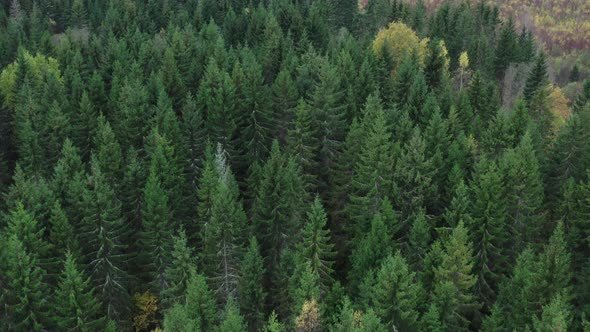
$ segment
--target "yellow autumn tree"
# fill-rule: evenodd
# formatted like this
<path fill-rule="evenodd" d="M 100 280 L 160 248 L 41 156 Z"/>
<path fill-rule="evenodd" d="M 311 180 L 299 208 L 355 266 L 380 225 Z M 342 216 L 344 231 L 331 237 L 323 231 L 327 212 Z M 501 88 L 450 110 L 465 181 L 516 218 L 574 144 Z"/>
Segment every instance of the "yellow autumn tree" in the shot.
<path fill-rule="evenodd" d="M 386 29 L 382 29 L 377 35 L 373 42 L 372 48 L 374 53 L 378 58 L 382 58 L 385 51 L 395 62 L 400 63 L 403 58 L 408 54 L 415 52 L 418 56 L 421 64 L 423 64 L 427 49 L 428 39 L 426 38 L 421 40 L 417 35 L 415 31 L 403 23 L 399 22 L 392 22 Z"/>
<path fill-rule="evenodd" d="M 469 65 L 469 59 L 468 54 L 465 50 L 464 52 L 462 52 L 459 58 L 460 76 L 460 90 L 462 90 L 463 86 L 463 80 L 465 72 L 467 69 Z"/>
<path fill-rule="evenodd" d="M 312 298 L 313 299 L 305 301 L 302 307 L 301 313 L 297 316 L 296 321 L 296 327 L 295 331 L 300 332 L 317 332 L 321 331 L 320 311 L 316 300 Z"/>
<path fill-rule="evenodd" d="M 133 318 L 133 325 L 136 331 L 151 331 L 151 327 L 157 323 L 156 315 L 158 308 L 158 298 L 149 291 L 142 293 L 136 293 L 134 296 L 134 300 L 136 308 L 137 314 Z"/>
<path fill-rule="evenodd" d="M 28 76 L 32 79 L 32 83 L 36 85 L 41 85 L 44 81 L 44 77 L 52 75 L 56 82 L 63 84 L 61 74 L 57 60 L 51 57 L 47 57 L 39 53 L 33 56 L 27 51 L 22 51 L 24 52 L 22 57 L 20 57 L 21 61 L 25 61 L 28 69 L 32 75 Z M 6 66 L 0 75 L 0 92 L 4 98 L 5 105 L 9 107 L 13 107 L 15 103 L 17 79 L 17 74 L 20 64 L 17 60 L 15 62 Z"/>
<path fill-rule="evenodd" d="M 571 111 L 569 107 L 569 100 L 565 96 L 560 88 L 556 86 L 549 87 L 549 94 L 547 100 L 548 107 L 553 116 L 552 130 L 555 133 L 565 124 L 567 119 L 571 116 Z"/>

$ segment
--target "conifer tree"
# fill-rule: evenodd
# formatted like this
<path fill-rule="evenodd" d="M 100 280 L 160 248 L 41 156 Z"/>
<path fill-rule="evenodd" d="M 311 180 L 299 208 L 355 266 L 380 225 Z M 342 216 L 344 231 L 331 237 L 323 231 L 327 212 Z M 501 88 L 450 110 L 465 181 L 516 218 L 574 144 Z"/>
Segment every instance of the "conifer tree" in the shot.
<path fill-rule="evenodd" d="M 171 223 L 173 229 L 179 227 L 179 221 L 183 216 L 183 212 L 185 207 L 184 200 L 182 195 L 184 178 L 182 165 L 180 161 L 180 154 L 175 150 L 171 139 L 161 134 L 158 128 L 154 128 L 149 136 L 145 145 L 149 159 L 149 173 L 156 174 L 160 182 L 161 187 L 167 193 L 170 206 L 170 210 L 174 219 Z"/>
<path fill-rule="evenodd" d="M 223 316 L 224 316 L 219 326 L 219 331 L 224 332 L 245 331 L 248 329 L 243 317 L 240 314 L 239 309 L 237 305 L 233 299 L 231 299 L 227 302 Z"/>
<path fill-rule="evenodd" d="M 144 137 L 148 135 L 150 128 L 147 121 L 151 119 L 152 113 L 148 105 L 148 92 L 142 80 L 129 78 L 122 87 L 117 97 L 113 102 L 117 102 L 116 108 L 120 114 L 117 118 L 117 122 L 113 124 L 115 129 L 115 133 L 124 147 L 132 147 L 137 150 L 141 148 Z"/>
<path fill-rule="evenodd" d="M 307 222 L 303 228 L 301 235 L 302 241 L 298 245 L 297 250 L 300 257 L 304 262 L 309 263 L 313 273 L 318 276 L 320 287 L 322 294 L 326 294 L 328 288 L 333 280 L 331 275 L 333 271 L 332 267 L 335 254 L 333 250 L 334 245 L 330 243 L 330 230 L 326 228 L 328 219 L 318 195 L 316 197 L 307 216 Z"/>
<path fill-rule="evenodd" d="M 84 92 L 80 101 L 79 107 L 73 122 L 73 141 L 80 150 L 82 159 L 86 161 L 89 160 L 91 150 L 94 146 L 93 141 L 97 127 L 97 114 L 95 108 L 91 101 L 87 92 Z"/>
<path fill-rule="evenodd" d="M 409 230 L 407 219 L 422 209 L 436 191 L 432 183 L 433 170 L 431 161 L 425 154 L 426 146 L 419 129 L 415 128 L 409 141 L 406 143 L 401 155 L 397 161 L 394 173 L 394 191 L 396 199 L 396 205 L 401 211 L 405 233 Z"/>
<path fill-rule="evenodd" d="M 207 331 L 214 328 L 216 306 L 215 301 L 207 284 L 206 279 L 203 275 L 199 274 L 193 269 L 191 272 L 191 276 L 187 284 L 186 295 L 186 300 L 184 307 L 189 318 L 193 323 L 196 331 Z"/>
<path fill-rule="evenodd" d="M 358 158 L 354 169 L 349 197 L 350 203 L 348 207 L 350 218 L 355 224 L 353 234 L 357 235 L 365 232 L 368 228 L 368 223 L 370 219 L 378 210 L 383 200 L 391 195 L 392 187 L 391 175 L 393 166 L 391 139 L 379 98 L 372 94 L 368 99 L 365 107 L 363 120 L 360 125 L 363 130 L 364 140 L 361 139 Z"/>
<path fill-rule="evenodd" d="M 79 243 L 75 232 L 67 217 L 65 212 L 61 207 L 60 201 L 56 201 L 51 214 L 51 225 L 49 233 L 49 241 L 51 245 L 51 256 L 54 259 L 59 261 L 60 265 L 62 260 L 66 257 L 66 253 L 69 253 L 74 259 L 79 257 Z M 57 264 L 53 264 L 52 268 L 50 272 L 58 272 Z"/>
<path fill-rule="evenodd" d="M 0 255 L 0 266 L 3 272 L 3 277 L 0 283 L 2 290 L 0 294 L 0 303 L 4 305 L 3 316 L 3 325 L 9 330 L 34 331 L 42 331 L 51 327 L 49 311 L 49 300 L 47 292 L 48 287 L 43 280 L 45 271 L 39 267 L 36 255 L 29 254 L 15 233 L 9 233 L 3 237 L 3 249 Z"/>
<path fill-rule="evenodd" d="M 558 294 L 552 299 L 550 303 L 543 307 L 541 319 L 534 318 L 533 325 L 536 331 L 542 332 L 557 331 L 565 331 L 569 329 L 571 325 L 571 314 L 569 306 L 565 298 Z"/>
<path fill-rule="evenodd" d="M 203 114 L 206 132 L 212 143 L 220 143 L 224 149 L 231 153 L 231 141 L 233 138 L 236 127 L 235 108 L 236 110 L 235 89 L 234 83 L 228 73 L 219 69 L 216 61 L 212 58 L 207 66 L 206 71 L 200 84 L 196 97 L 197 109 Z"/>
<path fill-rule="evenodd" d="M 262 170 L 262 177 L 258 187 L 252 210 L 252 221 L 256 236 L 260 239 L 261 253 L 267 260 L 267 271 L 271 276 L 276 274 L 279 263 L 283 250 L 292 246 L 298 239 L 297 231 L 302 227 L 301 219 L 303 214 L 302 210 L 305 194 L 299 168 L 293 159 L 286 156 L 281 152 L 277 140 L 272 146 L 270 155 Z"/>
<path fill-rule="evenodd" d="M 419 314 L 418 309 L 420 301 L 421 284 L 414 281 L 415 273 L 411 271 L 401 254 L 398 251 L 395 255 L 391 255 L 386 258 L 377 274 L 376 281 L 372 288 L 371 295 L 371 302 L 378 316 L 388 328 L 402 329 L 411 328 L 415 325 Z"/>
<path fill-rule="evenodd" d="M 590 167 L 590 161 L 587 142 L 590 142 L 590 136 L 587 128 L 590 128 L 590 107 L 587 107 L 577 113 L 572 115 L 570 118 L 559 132 L 553 144 L 553 148 L 549 151 L 548 172 L 547 198 L 549 202 L 553 201 L 553 197 L 559 192 L 562 185 L 570 177 L 577 181 L 583 179 L 585 175 L 585 170 Z"/>
<path fill-rule="evenodd" d="M 306 187 L 311 193 L 317 186 L 317 177 L 315 176 L 318 165 L 315 157 L 319 151 L 319 142 L 312 123 L 313 121 L 309 105 L 302 99 L 300 99 L 295 110 L 295 118 L 288 132 L 287 139 L 287 149 L 301 167 Z"/>
<path fill-rule="evenodd" d="M 188 94 L 182 108 L 182 115 L 180 124 L 182 132 L 182 138 L 184 142 L 184 149 L 186 152 L 185 174 L 187 183 L 185 193 L 192 201 L 191 206 L 196 207 L 197 195 L 197 187 L 200 174 L 204 165 L 203 159 L 203 155 L 206 147 L 203 115 L 198 109 L 195 101 L 191 94 Z M 192 225 L 187 225 L 186 229 L 192 232 Z M 193 215 L 197 212 L 193 210 Z"/>
<path fill-rule="evenodd" d="M 319 181 L 319 190 L 326 191 L 330 182 L 330 169 L 333 167 L 338 155 L 341 151 L 341 146 L 345 137 L 345 131 L 342 110 L 342 102 L 343 92 L 340 86 L 341 81 L 338 72 L 325 59 L 319 69 L 318 77 L 316 82 L 314 82 L 313 91 L 309 97 L 309 104 L 312 110 L 312 124 L 315 126 L 314 131 L 318 136 L 317 138 L 320 146 L 319 153 L 316 157 L 319 168 L 317 174 Z"/>
<path fill-rule="evenodd" d="M 376 213 L 372 220 L 370 230 L 355 246 L 350 257 L 351 265 L 348 278 L 353 292 L 356 292 L 361 283 L 368 271 L 373 271 L 377 269 L 381 266 L 383 260 L 389 256 L 393 252 L 394 244 L 390 231 L 385 224 L 381 213 Z"/>
<path fill-rule="evenodd" d="M 218 171 L 215 162 L 215 155 L 212 146 L 209 144 L 205 152 L 203 167 L 200 177 L 197 190 L 198 203 L 197 206 L 197 219 L 195 224 L 190 225 L 187 229 L 190 242 L 193 243 L 200 242 L 200 233 L 203 231 L 202 226 L 209 222 L 211 215 L 213 200 L 219 177 Z M 199 243 L 199 248 L 202 243 Z"/>
<path fill-rule="evenodd" d="M 103 115 L 101 114 L 98 119 L 94 141 L 95 150 L 93 151 L 96 157 L 97 162 L 108 182 L 115 186 L 122 178 L 121 162 L 122 158 L 122 153 L 121 148 L 109 123 Z"/>
<path fill-rule="evenodd" d="M 14 235 L 20 242 L 27 254 L 36 258 L 38 260 L 47 258 L 51 245 L 45 241 L 45 228 L 40 224 L 32 213 L 26 211 L 22 203 L 18 202 L 16 207 L 7 217 L 7 224 L 5 230 L 7 234 Z"/>
<path fill-rule="evenodd" d="M 239 278 L 239 265 L 245 240 L 244 236 L 246 229 L 246 216 L 240 199 L 237 183 L 229 167 L 225 153 L 219 144 L 215 160 L 215 167 L 217 168 L 218 178 L 212 201 L 210 218 L 203 230 L 201 241 L 203 245 L 203 265 L 206 273 L 210 279 L 215 290 L 221 299 L 225 301 L 235 296 L 237 286 Z"/>
<path fill-rule="evenodd" d="M 516 33 L 513 19 L 511 16 L 509 19 L 502 27 L 498 41 L 494 63 L 495 67 L 496 78 L 500 80 L 503 79 L 506 68 L 513 62 L 517 60 L 518 44 L 518 37 Z"/>
<path fill-rule="evenodd" d="M 474 245 L 475 259 L 475 264 L 473 272 L 477 275 L 478 280 L 475 289 L 484 306 L 492 306 L 498 281 L 501 275 L 506 272 L 506 243 L 508 234 L 505 228 L 505 218 L 506 204 L 501 180 L 495 163 L 483 158 L 475 167 L 474 178 L 470 186 L 472 198 L 470 213 L 473 219 L 471 225 L 467 225 L 471 234 Z"/>
<path fill-rule="evenodd" d="M 445 226 L 448 227 L 455 227 L 461 220 L 467 225 L 471 225 L 472 223 L 470 212 L 470 204 L 468 187 L 467 187 L 462 179 L 461 179 L 458 185 L 456 186 L 454 196 L 450 204 L 447 208 L 443 216 L 446 223 Z"/>
<path fill-rule="evenodd" d="M 185 331 L 189 332 L 198 331 L 197 328 L 198 328 L 193 320 L 189 318 L 189 314 L 184 306 L 178 303 L 176 303 L 173 307 L 166 311 L 163 318 L 163 331 L 167 332 L 178 331 Z"/>
<path fill-rule="evenodd" d="M 566 302 L 571 295 L 571 280 L 572 276 L 571 267 L 571 256 L 565 237 L 565 233 L 563 223 L 559 222 L 548 242 L 545 246 L 542 254 L 539 255 L 539 286 L 541 298 L 543 303 L 547 303 L 553 299 L 556 295 L 560 294 L 565 297 Z"/>
<path fill-rule="evenodd" d="M 172 263 L 165 271 L 165 278 L 169 286 L 168 288 L 162 292 L 163 299 L 162 303 L 166 306 L 170 306 L 175 303 L 186 303 L 186 295 L 187 285 L 190 278 L 192 269 L 196 269 L 196 261 L 192 248 L 188 246 L 187 239 L 185 231 L 182 228 L 173 238 L 173 247 L 171 255 L 172 259 Z"/>
<path fill-rule="evenodd" d="M 83 200 L 84 212 L 81 229 L 81 242 L 84 243 L 83 252 L 91 277 L 93 286 L 101 291 L 96 295 L 100 298 L 106 318 L 121 322 L 127 317 L 126 312 L 128 297 L 126 286 L 127 276 L 124 269 L 126 258 L 124 254 L 125 246 L 123 241 L 127 231 L 121 216 L 121 205 L 98 165 L 95 157 L 91 163 L 91 173 L 88 179 L 88 186 L 84 192 Z"/>
<path fill-rule="evenodd" d="M 266 332 L 281 332 L 285 330 L 283 324 L 281 324 L 278 320 L 276 313 L 274 311 L 270 314 L 267 325 L 264 327 L 263 331 Z"/>
<path fill-rule="evenodd" d="M 500 166 L 504 179 L 504 188 L 506 191 L 507 203 L 506 216 L 512 230 L 513 239 L 512 240 L 514 252 L 520 252 L 528 244 L 535 244 L 544 234 L 543 215 L 541 209 L 544 196 L 543 193 L 543 187 L 540 176 L 539 164 L 534 152 L 530 135 L 526 134 L 517 148 L 505 152 L 500 162 Z"/>
<path fill-rule="evenodd" d="M 482 328 L 485 331 L 493 331 L 499 328 L 510 330 L 522 330 L 531 325 L 533 316 L 537 311 L 539 299 L 538 286 L 538 266 L 534 252 L 529 248 L 523 251 L 517 258 L 511 277 L 503 282 L 500 287 L 497 300 L 491 310 L 491 314 L 483 321 Z"/>
<path fill-rule="evenodd" d="M 142 274 L 142 279 L 147 282 L 152 290 L 158 294 L 169 287 L 168 281 L 164 274 L 171 262 L 170 253 L 172 249 L 171 237 L 173 233 L 172 228 L 173 221 L 166 193 L 162 188 L 158 176 L 154 173 L 150 172 L 143 192 L 142 213 L 142 225 L 138 241 L 139 259 L 140 263 L 139 266 L 146 272 Z"/>
<path fill-rule="evenodd" d="M 62 330 L 85 331 L 103 328 L 104 319 L 100 314 L 100 305 L 93 293 L 89 278 L 80 269 L 74 256 L 68 251 L 65 256 L 63 271 L 55 294 L 55 304 L 54 309 L 56 324 L 58 328 Z"/>
<path fill-rule="evenodd" d="M 320 298 L 320 284 L 319 275 L 314 272 L 310 262 L 300 260 L 296 263 L 297 265 L 290 281 L 289 294 L 291 302 L 291 314 L 297 314 L 303 305 L 308 301 L 318 301 Z"/>
<path fill-rule="evenodd" d="M 461 220 L 454 229 L 450 237 L 446 242 L 440 265 L 435 271 L 435 277 L 437 284 L 435 288 L 434 302 L 439 304 L 438 309 L 441 316 L 441 323 L 449 329 L 458 330 L 466 330 L 469 325 L 471 315 L 479 308 L 474 298 L 473 289 L 477 280 L 472 274 L 473 260 L 471 244 L 469 240 L 468 232 Z M 444 288 L 448 287 L 453 290 L 450 298 L 445 298 Z"/>
<path fill-rule="evenodd" d="M 122 212 L 130 226 L 133 230 L 138 232 L 140 230 L 142 217 L 141 218 L 142 196 L 147 176 L 145 167 L 143 162 L 138 155 L 138 152 L 134 149 L 130 147 L 125 160 L 126 164 L 124 169 L 123 180 L 120 189 L 121 193 L 120 193 L 122 205 Z"/>
<path fill-rule="evenodd" d="M 546 85 L 548 84 L 548 77 L 547 70 L 546 57 L 543 52 L 539 52 L 536 59 L 533 67 L 527 78 L 525 87 L 523 93 L 525 101 L 529 104 L 536 93 Z"/>
<path fill-rule="evenodd" d="M 576 97 L 573 102 L 572 107 L 573 112 L 576 113 L 583 109 L 590 100 L 590 80 L 586 79 L 583 83 L 582 90 Z"/>
<path fill-rule="evenodd" d="M 74 227 L 79 226 L 78 220 L 81 218 L 81 208 L 82 194 L 84 185 L 85 171 L 78 150 L 68 138 L 64 142 L 60 157 L 54 169 L 52 182 L 51 183 L 52 190 L 66 212 L 69 219 Z"/>
<path fill-rule="evenodd" d="M 264 305 L 266 295 L 263 286 L 264 269 L 263 260 L 258 243 L 255 237 L 252 237 L 247 251 L 242 261 L 240 271 L 240 279 L 238 284 L 239 304 L 250 330 L 256 330 L 264 316 Z"/>
<path fill-rule="evenodd" d="M 270 98 L 270 105 L 274 111 L 274 116 L 276 119 L 276 128 L 275 135 L 279 138 L 280 142 L 284 142 L 287 134 L 287 130 L 292 128 L 289 126 L 292 121 L 294 123 L 293 127 L 297 128 L 297 122 L 300 117 L 301 116 L 296 114 L 296 107 L 298 107 L 298 100 L 299 94 L 292 78 L 291 73 L 287 68 L 283 68 L 278 74 L 271 87 Z M 304 126 L 309 126 L 311 130 L 311 124 L 305 123 Z M 306 117 L 310 117 L 309 110 L 307 111 Z M 303 104 L 303 100 L 299 99 L 299 104 Z M 307 132 L 303 134 L 309 135 Z"/>

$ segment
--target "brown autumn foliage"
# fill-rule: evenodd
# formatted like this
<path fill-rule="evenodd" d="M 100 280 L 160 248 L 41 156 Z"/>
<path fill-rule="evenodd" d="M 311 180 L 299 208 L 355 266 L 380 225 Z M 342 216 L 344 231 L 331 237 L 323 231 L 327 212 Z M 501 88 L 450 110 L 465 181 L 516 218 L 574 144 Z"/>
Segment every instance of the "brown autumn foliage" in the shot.
<path fill-rule="evenodd" d="M 506 18 L 511 15 L 519 28 L 523 26 L 532 31 L 552 55 L 560 55 L 573 50 L 590 50 L 590 1 L 586 0 L 487 0 L 487 2 L 498 6 L 503 17 Z M 432 11 L 447 0 L 423 0 L 427 10 Z M 418 0 L 410 0 L 409 3 L 416 3 Z M 474 5 L 480 0 L 471 0 Z"/>

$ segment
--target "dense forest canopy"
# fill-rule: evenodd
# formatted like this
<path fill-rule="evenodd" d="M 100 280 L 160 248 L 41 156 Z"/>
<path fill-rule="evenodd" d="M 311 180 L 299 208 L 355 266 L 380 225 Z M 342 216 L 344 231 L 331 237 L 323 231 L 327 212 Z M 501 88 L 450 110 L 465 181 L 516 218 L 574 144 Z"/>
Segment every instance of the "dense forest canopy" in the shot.
<path fill-rule="evenodd" d="M 553 81 L 547 55 L 530 31 L 518 29 L 514 20 L 501 18 L 499 9 L 484 2 L 446 2 L 430 12 L 422 1 L 378 0 L 359 3 L 355 0 L 6 0 L 0 7 L 0 331 L 584 331 L 590 327 L 590 81 L 580 82 L 580 73 L 570 76 L 582 91 L 570 101 Z"/>

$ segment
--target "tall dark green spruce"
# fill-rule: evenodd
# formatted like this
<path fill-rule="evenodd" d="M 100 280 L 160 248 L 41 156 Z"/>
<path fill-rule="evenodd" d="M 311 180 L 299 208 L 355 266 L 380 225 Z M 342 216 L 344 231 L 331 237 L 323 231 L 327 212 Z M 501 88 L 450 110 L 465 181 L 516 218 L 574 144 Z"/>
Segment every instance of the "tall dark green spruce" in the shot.
<path fill-rule="evenodd" d="M 94 157 L 91 164 L 91 173 L 88 178 L 88 185 L 85 189 L 83 198 L 84 212 L 81 229 L 81 242 L 84 243 L 83 250 L 84 261 L 88 266 L 93 286 L 99 290 L 96 294 L 102 304 L 102 311 L 108 318 L 122 323 L 128 318 L 127 314 L 129 297 L 127 287 L 128 275 L 124 267 L 127 261 L 125 250 L 126 244 L 123 242 L 127 231 L 121 215 L 121 205 L 98 165 Z"/>
<path fill-rule="evenodd" d="M 86 331 L 103 328 L 104 326 L 104 318 L 100 313 L 100 304 L 95 296 L 89 279 L 79 267 L 75 258 L 68 252 L 65 257 L 63 269 L 55 296 L 54 312 L 57 328 L 65 330 Z"/>

